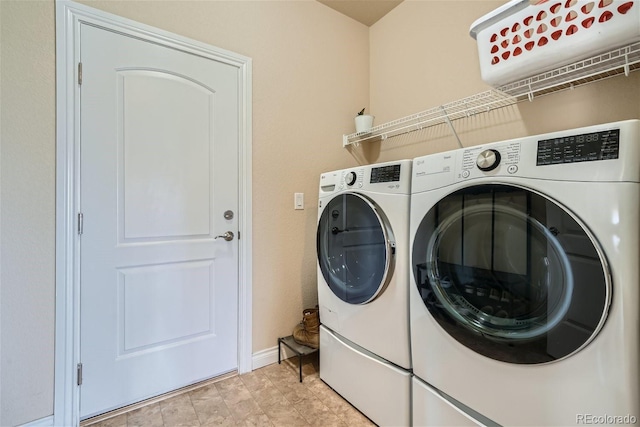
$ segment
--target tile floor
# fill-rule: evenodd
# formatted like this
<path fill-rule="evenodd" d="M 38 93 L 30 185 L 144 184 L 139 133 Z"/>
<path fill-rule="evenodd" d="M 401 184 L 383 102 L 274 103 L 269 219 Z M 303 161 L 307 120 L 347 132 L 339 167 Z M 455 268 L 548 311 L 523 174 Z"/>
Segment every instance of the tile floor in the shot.
<path fill-rule="evenodd" d="M 156 427 L 193 426 L 350 426 L 376 426 L 373 423 L 329 387 L 319 378 L 317 354 L 308 356 L 303 359 L 303 382 L 299 383 L 297 358 L 287 359 L 281 364 L 273 364 L 246 374 L 232 376 L 166 399 L 135 410 L 93 423 L 89 420 L 83 421 L 82 427 L 121 427 L 144 426 Z"/>

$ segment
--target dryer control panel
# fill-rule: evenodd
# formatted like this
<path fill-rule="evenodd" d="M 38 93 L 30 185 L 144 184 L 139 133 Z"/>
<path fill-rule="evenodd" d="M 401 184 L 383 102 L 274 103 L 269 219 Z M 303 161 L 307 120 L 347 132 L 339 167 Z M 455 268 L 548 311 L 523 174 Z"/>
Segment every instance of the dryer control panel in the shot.
<path fill-rule="evenodd" d="M 620 141 L 620 129 L 610 129 L 610 130 L 567 136 L 560 136 L 555 138 L 538 140 L 536 165 L 539 166 L 568 163 L 616 159 L 619 157 Z"/>
<path fill-rule="evenodd" d="M 584 182 L 640 182 L 640 169 L 637 165 L 640 154 L 640 120 L 630 120 L 532 136 L 469 147 L 415 158 L 413 168 L 412 193 L 444 187 L 452 184 L 484 178 L 500 180 L 529 178 L 534 179 Z"/>
<path fill-rule="evenodd" d="M 491 144 L 490 147 L 484 146 L 471 147 L 463 150 L 459 159 L 457 178 L 465 179 L 474 176 L 482 176 L 504 174 L 512 175 L 517 173 L 521 155 L 521 142 L 507 142 L 499 144 Z"/>

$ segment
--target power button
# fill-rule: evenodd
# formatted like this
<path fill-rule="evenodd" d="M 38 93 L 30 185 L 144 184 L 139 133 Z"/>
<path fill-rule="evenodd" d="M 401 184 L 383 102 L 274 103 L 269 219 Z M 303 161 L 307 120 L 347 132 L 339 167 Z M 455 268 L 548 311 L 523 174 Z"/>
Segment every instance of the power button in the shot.
<path fill-rule="evenodd" d="M 518 169 L 517 165 L 510 165 L 507 167 L 507 171 L 509 174 L 513 174 L 517 172 L 518 170 Z"/>

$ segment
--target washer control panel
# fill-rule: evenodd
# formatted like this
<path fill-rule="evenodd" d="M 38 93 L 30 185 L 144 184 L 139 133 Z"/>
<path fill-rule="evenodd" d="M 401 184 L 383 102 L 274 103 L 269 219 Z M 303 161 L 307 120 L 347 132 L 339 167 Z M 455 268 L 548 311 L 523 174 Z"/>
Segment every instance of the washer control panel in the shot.
<path fill-rule="evenodd" d="M 392 164 L 370 168 L 370 174 L 365 173 L 365 169 L 346 170 L 342 172 L 342 178 L 338 189 L 361 189 L 367 184 L 373 184 L 396 183 L 401 180 L 401 164 Z"/>
<path fill-rule="evenodd" d="M 401 164 L 394 164 L 385 166 L 373 167 L 371 170 L 370 183 L 373 184 L 378 183 L 395 182 L 400 181 L 401 173 Z"/>
<path fill-rule="evenodd" d="M 364 169 L 356 169 L 354 170 L 346 170 L 342 172 L 342 178 L 338 189 L 353 188 L 362 188 L 364 184 Z"/>
<path fill-rule="evenodd" d="M 344 178 L 344 183 L 345 181 L 346 185 L 351 186 L 355 184 L 357 180 L 358 176 L 356 172 L 352 171 L 348 172 L 347 172 Z"/>

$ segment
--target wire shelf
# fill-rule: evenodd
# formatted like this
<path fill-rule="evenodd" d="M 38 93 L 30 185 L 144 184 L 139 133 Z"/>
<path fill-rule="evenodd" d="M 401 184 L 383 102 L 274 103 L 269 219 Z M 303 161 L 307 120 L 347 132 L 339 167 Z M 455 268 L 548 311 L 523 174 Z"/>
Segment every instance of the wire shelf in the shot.
<path fill-rule="evenodd" d="M 380 125 L 374 127 L 367 131 L 344 136 L 343 146 L 366 141 L 385 139 L 424 129 L 424 128 L 449 122 L 448 121 L 471 116 L 475 114 L 515 104 L 518 99 L 495 90 L 490 90 L 456 101 Z"/>
<path fill-rule="evenodd" d="M 640 41 L 626 46 L 546 72 L 433 108 L 373 127 L 369 131 L 343 135 L 343 147 L 358 145 L 363 142 L 379 141 L 442 124 L 449 124 L 455 135 L 455 130 L 451 124 L 452 121 L 512 105 L 524 100 L 532 100 L 536 97 L 557 92 L 607 78 L 629 73 L 640 68 Z"/>
<path fill-rule="evenodd" d="M 531 99 L 535 96 L 557 92 L 569 88 L 623 74 L 627 75 L 640 67 L 640 42 L 639 42 L 581 61 L 577 62 L 531 77 L 499 87 L 498 89 L 520 99 Z"/>

